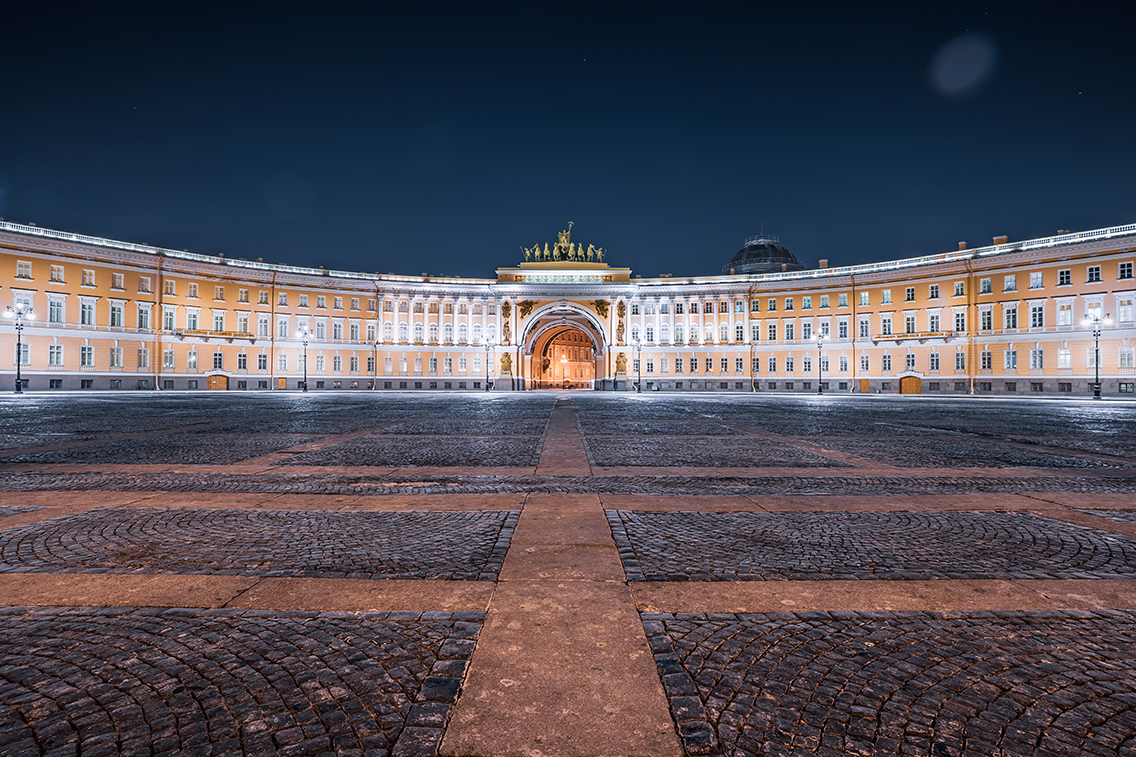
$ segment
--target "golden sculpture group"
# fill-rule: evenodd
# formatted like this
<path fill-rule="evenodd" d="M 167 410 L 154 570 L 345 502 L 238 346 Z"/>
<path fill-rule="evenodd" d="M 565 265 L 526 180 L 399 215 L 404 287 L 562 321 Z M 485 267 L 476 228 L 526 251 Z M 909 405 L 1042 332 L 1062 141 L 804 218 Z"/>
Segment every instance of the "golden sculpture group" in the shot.
<path fill-rule="evenodd" d="M 603 262 L 605 254 L 604 248 L 596 248 L 590 244 L 586 248 L 581 244 L 577 245 L 571 241 L 571 228 L 574 224 L 569 221 L 567 230 L 559 233 L 559 240 L 552 248 L 546 243 L 542 249 L 538 243 L 532 248 L 523 248 L 526 262 L 546 262 L 555 261 L 578 262 Z"/>

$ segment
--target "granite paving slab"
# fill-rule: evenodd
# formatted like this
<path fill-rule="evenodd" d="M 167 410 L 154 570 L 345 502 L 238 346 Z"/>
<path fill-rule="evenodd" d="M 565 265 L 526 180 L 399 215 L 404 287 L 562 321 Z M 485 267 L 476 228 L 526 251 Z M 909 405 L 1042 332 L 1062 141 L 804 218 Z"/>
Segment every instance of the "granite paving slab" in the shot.
<path fill-rule="evenodd" d="M 515 437 L 507 438 L 475 437 L 465 438 L 420 436 L 369 436 L 355 438 L 276 461 L 274 465 L 415 467 L 432 466 L 461 467 L 535 467 L 539 460 L 542 444 L 542 437 Z"/>
<path fill-rule="evenodd" d="M 861 439 L 826 439 L 821 446 L 825 448 L 896 467 L 909 468 L 995 468 L 1020 467 L 1071 469 L 1082 468 L 1111 468 L 1128 467 L 1132 464 L 1120 460 L 1106 461 L 1060 454 L 1060 450 L 1030 450 L 982 439 L 955 437 L 951 438 Z"/>
<path fill-rule="evenodd" d="M 150 437 L 39 452 L 14 455 L 0 459 L 0 465 L 35 463 L 74 464 L 116 464 L 219 465 L 235 463 L 277 452 L 326 437 L 321 435 L 187 434 Z"/>
<path fill-rule="evenodd" d="M 329 578 L 495 580 L 509 545 L 519 511 L 431 512 L 349 512 L 216 509 L 100 508 L 0 532 L 0 572 L 146 573 L 324 577 Z"/>
<path fill-rule="evenodd" d="M 847 468 L 856 467 L 847 463 L 776 441 L 752 437 L 734 437 L 727 440 L 695 438 L 584 437 L 584 441 L 591 464 L 598 467 L 639 467 L 643 466 L 745 468 L 769 467 L 784 468 Z"/>

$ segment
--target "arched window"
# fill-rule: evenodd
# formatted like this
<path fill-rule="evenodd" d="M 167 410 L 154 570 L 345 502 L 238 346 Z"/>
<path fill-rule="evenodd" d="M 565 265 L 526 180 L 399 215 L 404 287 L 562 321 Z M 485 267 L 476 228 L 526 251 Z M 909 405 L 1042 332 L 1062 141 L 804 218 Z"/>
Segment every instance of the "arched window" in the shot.
<path fill-rule="evenodd" d="M 399 342 L 406 342 L 408 338 L 408 326 L 406 322 L 399 322 Z"/>
<path fill-rule="evenodd" d="M 648 324 L 645 328 L 645 338 L 647 343 L 654 343 L 654 329 L 653 325 Z"/>
<path fill-rule="evenodd" d="M 490 323 L 487 327 L 487 335 L 488 339 L 492 342 L 496 341 L 496 323 Z"/>
<path fill-rule="evenodd" d="M 719 334 L 719 340 L 722 344 L 728 342 L 728 325 L 724 323 L 720 325 Z"/>
<path fill-rule="evenodd" d="M 675 329 L 675 342 L 679 344 L 683 343 L 684 337 L 684 328 L 682 324 L 676 324 Z"/>
<path fill-rule="evenodd" d="M 430 343 L 437 343 L 438 339 L 438 325 L 432 322 L 429 326 L 429 339 Z"/>
<path fill-rule="evenodd" d="M 663 343 L 667 343 L 669 340 L 669 325 L 664 323 L 660 325 L 660 341 Z"/>
<path fill-rule="evenodd" d="M 468 334 L 467 325 L 463 323 L 464 324 L 459 324 L 458 331 L 458 341 L 463 344 L 467 342 L 467 336 Z"/>
<path fill-rule="evenodd" d="M 634 323 L 631 327 L 631 340 L 634 342 L 638 342 L 640 333 L 639 325 Z"/>
<path fill-rule="evenodd" d="M 393 340 L 393 324 L 389 321 L 385 321 L 383 327 L 383 338 L 384 342 L 389 342 Z"/>
<path fill-rule="evenodd" d="M 744 341 L 744 326 L 741 324 L 737 324 L 735 327 L 735 342 L 739 342 L 739 343 Z"/>
<path fill-rule="evenodd" d="M 704 331 L 704 342 L 711 345 L 714 341 L 714 329 L 712 324 L 706 323 Z"/>
<path fill-rule="evenodd" d="M 414 324 L 414 341 L 417 343 L 421 343 L 423 340 L 423 324 L 419 322 Z"/>
<path fill-rule="evenodd" d="M 473 335 L 472 343 L 477 344 L 481 344 L 482 340 L 482 328 L 481 324 L 474 323 L 472 330 L 472 337 Z"/>
<path fill-rule="evenodd" d="M 446 323 L 443 328 L 443 339 L 446 344 L 451 344 L 453 340 L 453 327 L 451 323 Z"/>

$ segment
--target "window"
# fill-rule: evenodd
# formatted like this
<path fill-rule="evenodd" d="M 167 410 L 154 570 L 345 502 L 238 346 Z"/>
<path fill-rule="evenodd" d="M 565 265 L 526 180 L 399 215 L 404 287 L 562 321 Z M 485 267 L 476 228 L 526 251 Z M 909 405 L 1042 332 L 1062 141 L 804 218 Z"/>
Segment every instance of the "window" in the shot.
<path fill-rule="evenodd" d="M 929 362 L 931 372 L 940 370 L 940 355 L 936 352 L 931 352 Z"/>
<path fill-rule="evenodd" d="M 882 371 L 890 371 L 892 367 L 891 362 L 891 355 L 885 353 L 882 357 Z"/>
<path fill-rule="evenodd" d="M 869 293 L 862 291 L 860 294 L 860 306 L 869 306 Z"/>
<path fill-rule="evenodd" d="M 1034 304 L 1030 306 L 1030 328 L 1040 328 L 1044 326 L 1044 307 L 1040 304 Z"/>
<path fill-rule="evenodd" d="M 123 305 L 112 303 L 110 307 L 110 326 L 113 328 L 122 328 L 123 326 L 124 315 L 123 314 L 124 310 Z"/>
<path fill-rule="evenodd" d="M 118 273 L 112 273 L 111 288 L 117 290 L 125 290 L 124 278 L 124 274 Z"/>
<path fill-rule="evenodd" d="M 1066 382 L 1058 382 L 1058 392 L 1072 392 L 1072 383 Z"/>
<path fill-rule="evenodd" d="M 123 351 L 121 347 L 112 347 L 110 350 L 110 366 L 113 368 L 123 368 Z"/>
<path fill-rule="evenodd" d="M 149 350 L 145 348 L 141 348 L 137 350 L 137 368 L 149 368 Z"/>
<path fill-rule="evenodd" d="M 889 315 L 883 315 L 881 318 L 881 335 L 892 335 L 892 317 Z"/>
<path fill-rule="evenodd" d="M 49 300 L 49 314 L 48 321 L 51 323 L 64 323 L 64 300 L 53 298 Z"/>
<path fill-rule="evenodd" d="M 955 282 L 953 286 L 954 290 L 954 296 L 958 297 L 965 296 L 965 283 L 960 281 L 961 282 Z"/>
<path fill-rule="evenodd" d="M 1057 366 L 1059 370 L 1066 370 L 1071 369 L 1072 365 L 1071 364 L 1072 353 L 1070 349 L 1058 349 Z"/>
<path fill-rule="evenodd" d="M 247 354 L 243 352 L 238 354 L 238 370 L 242 371 L 247 370 Z"/>
<path fill-rule="evenodd" d="M 1136 368 L 1136 348 L 1130 347 L 1119 347 L 1118 364 L 1118 368 L 1129 370 Z"/>
<path fill-rule="evenodd" d="M 17 261 L 16 268 L 16 277 L 22 279 L 32 279 L 31 265 L 31 261 Z"/>
<path fill-rule="evenodd" d="M 645 327 L 645 339 L 647 343 L 654 343 L 654 326 L 648 323 Z"/>
<path fill-rule="evenodd" d="M 739 373 L 743 372 L 744 368 L 744 358 L 740 357 L 735 357 L 735 372 Z"/>
<path fill-rule="evenodd" d="M 844 308 L 848 307 L 848 299 L 847 294 L 838 294 L 838 307 Z"/>
<path fill-rule="evenodd" d="M 992 280 L 989 278 L 984 278 L 980 280 L 980 294 L 992 294 Z"/>
<path fill-rule="evenodd" d="M 910 334 L 916 333 L 916 319 L 914 315 L 905 315 L 905 333 Z"/>
<path fill-rule="evenodd" d="M 288 306 L 288 296 L 287 292 L 278 292 L 278 306 Z"/>
<path fill-rule="evenodd" d="M 812 310 L 812 300 L 811 296 L 802 296 L 802 310 Z"/>
<path fill-rule="evenodd" d="M 859 321 L 859 338 L 868 338 L 870 334 L 870 319 L 867 317 L 861 317 Z"/>
<path fill-rule="evenodd" d="M 1004 328 L 1009 329 L 1014 329 L 1018 328 L 1017 306 L 1004 308 Z"/>
<path fill-rule="evenodd" d="M 90 346 L 80 346 L 80 367 L 93 367 L 94 363 L 94 348 Z"/>
<path fill-rule="evenodd" d="M 755 313 L 760 312 L 760 300 L 756 299 L 752 299 L 750 305 L 750 312 Z M 682 305 L 680 304 L 676 306 L 676 313 L 680 315 L 682 311 L 681 309 Z"/>
<path fill-rule="evenodd" d="M 966 366 L 965 353 L 961 352 L 955 352 L 955 371 L 964 371 Z"/>
<path fill-rule="evenodd" d="M 631 303 L 631 315 L 639 315 L 640 311 L 639 304 L 637 303 Z M 479 314 L 480 310 L 479 306 L 475 305 L 475 314 Z"/>
<path fill-rule="evenodd" d="M 645 372 L 650 374 L 654 372 L 654 364 L 653 359 L 649 358 L 646 361 L 646 365 Z"/>
<path fill-rule="evenodd" d="M 151 281 L 150 277 L 139 277 L 138 288 L 138 293 L 151 293 Z"/>
<path fill-rule="evenodd" d="M 438 340 L 438 327 L 436 323 L 429 324 L 428 337 L 430 343 L 436 344 Z M 357 326 L 354 325 L 351 327 L 357 331 Z"/>
<path fill-rule="evenodd" d="M 1030 289 L 1038 289 L 1043 288 L 1043 276 L 1042 272 L 1030 272 Z"/>
<path fill-rule="evenodd" d="M 869 371 L 870 359 L 868 355 L 861 355 L 860 360 L 860 370 L 865 372 Z"/>
<path fill-rule="evenodd" d="M 1004 353 L 1004 367 L 1006 371 L 1017 370 L 1017 350 L 1006 350 Z"/>
<path fill-rule="evenodd" d="M 1133 262 L 1120 262 L 1118 268 L 1118 279 L 1133 279 Z"/>
<path fill-rule="evenodd" d="M 790 373 L 794 371 L 794 358 L 791 356 L 786 356 L 785 361 L 785 371 Z"/>
<path fill-rule="evenodd" d="M 137 325 L 138 329 L 149 329 L 149 321 L 150 311 L 149 307 L 140 305 L 137 312 Z"/>
<path fill-rule="evenodd" d="M 214 291 L 214 301 L 225 301 L 225 294 L 224 287 L 220 286 L 215 286 Z"/>
<path fill-rule="evenodd" d="M 225 313 L 213 313 L 213 331 L 221 332 L 225 331 Z"/>
<path fill-rule="evenodd" d="M 939 284 L 931 284 L 929 287 L 929 291 L 928 295 L 929 299 L 939 299 Z"/>
<path fill-rule="evenodd" d="M 915 287 L 906 287 L 905 292 L 905 302 L 911 302 L 915 300 Z"/>
<path fill-rule="evenodd" d="M 1005 382 L 1005 391 L 1016 391 L 1016 382 Z"/>
<path fill-rule="evenodd" d="M 829 302 L 830 300 L 829 295 L 821 295 L 819 305 L 820 309 L 827 309 L 830 307 Z"/>
<path fill-rule="evenodd" d="M 325 369 L 325 364 L 326 358 L 322 355 L 317 355 L 315 363 L 316 372 L 323 372 Z"/>
<path fill-rule="evenodd" d="M 811 321 L 806 321 L 802 323 L 802 339 L 806 340 L 810 340 L 812 336 L 812 325 Z"/>
<path fill-rule="evenodd" d="M 278 370 L 282 372 L 286 372 L 288 370 L 287 365 L 287 354 L 279 354 L 278 357 Z"/>
<path fill-rule="evenodd" d="M 1072 319 L 1073 311 L 1072 304 L 1067 302 L 1058 303 L 1057 320 L 1057 326 L 1068 326 L 1072 325 Z"/>
<path fill-rule="evenodd" d="M 198 366 L 198 353 L 195 351 L 190 351 L 187 356 L 187 370 L 197 370 Z"/>
<path fill-rule="evenodd" d="M 777 357 L 768 357 L 768 369 L 771 374 L 777 371 Z M 692 371 L 696 370 L 696 363 L 692 360 Z"/>
<path fill-rule="evenodd" d="M 1117 302 L 1118 314 L 1117 321 L 1124 323 L 1133 321 L 1133 295 L 1117 295 Z"/>
<path fill-rule="evenodd" d="M 889 290 L 883 290 L 881 294 L 881 304 L 889 304 L 892 302 L 891 291 Z"/>
<path fill-rule="evenodd" d="M 309 298 L 308 294 L 299 294 L 298 297 L 298 307 L 305 308 L 309 307 Z"/>
<path fill-rule="evenodd" d="M 916 358 L 915 354 L 911 353 L 907 353 L 905 357 L 905 366 L 907 370 L 914 370 L 916 366 Z"/>
<path fill-rule="evenodd" d="M 48 355 L 49 359 L 48 362 L 49 366 L 62 366 L 63 362 L 63 347 L 60 345 L 49 345 Z"/>
<path fill-rule="evenodd" d="M 679 374 L 683 373 L 684 363 L 684 359 L 680 357 L 675 359 L 675 373 Z"/>
<path fill-rule="evenodd" d="M 808 373 L 812 371 L 812 364 L 810 355 L 805 355 L 802 360 L 802 367 L 804 372 Z"/>
<path fill-rule="evenodd" d="M 793 298 L 786 298 L 784 302 L 784 311 L 791 311 L 794 309 L 794 305 Z"/>
<path fill-rule="evenodd" d="M 933 314 L 929 316 L 929 331 L 933 333 L 939 332 L 941 327 L 940 318 L 939 314 Z"/>
<path fill-rule="evenodd" d="M 1128 393 L 1130 394 L 1136 392 L 1136 382 L 1119 382 L 1118 389 L 1119 393 Z"/>
<path fill-rule="evenodd" d="M 269 306 L 269 292 L 266 290 L 259 292 L 258 299 L 258 303 L 261 305 Z"/>
<path fill-rule="evenodd" d="M 837 334 L 839 339 L 844 340 L 848 338 L 848 323 L 847 319 L 842 319 L 838 321 L 838 325 Z"/>
<path fill-rule="evenodd" d="M 1098 265 L 1094 266 L 1089 266 L 1087 269 L 1087 278 L 1086 283 L 1096 283 L 1101 281 L 1101 266 Z"/>
<path fill-rule="evenodd" d="M 1030 366 L 1031 370 L 1043 370 L 1044 366 L 1044 349 L 1030 349 Z"/>
<path fill-rule="evenodd" d="M 1016 275 L 1008 275 L 1004 277 L 1004 292 L 1011 292 L 1016 291 Z"/>
<path fill-rule="evenodd" d="M 60 265 L 50 265 L 50 272 L 49 281 L 57 283 L 64 283 L 64 266 Z"/>
<path fill-rule="evenodd" d="M 351 322 L 349 326 L 349 339 L 356 341 L 360 341 L 360 326 L 358 322 Z M 431 342 L 437 342 L 437 328 L 436 324 L 431 324 Z"/>
<path fill-rule="evenodd" d="M 954 314 L 954 332 L 962 332 L 966 331 L 966 313 L 961 311 Z"/>
<path fill-rule="evenodd" d="M 980 311 L 980 330 L 990 330 L 993 328 L 992 321 L 993 321 L 992 314 L 992 310 L 988 309 Z"/>
<path fill-rule="evenodd" d="M 775 312 L 777 309 L 777 303 L 775 298 L 769 298 L 767 304 L 767 312 Z"/>
<path fill-rule="evenodd" d="M 351 372 L 358 372 L 359 368 L 359 361 L 358 356 L 353 354 L 349 359 L 349 368 Z M 430 358 L 430 373 L 437 373 L 437 358 Z"/>
<path fill-rule="evenodd" d="M 354 311 L 359 311 L 359 298 L 350 298 L 350 309 Z M 431 312 L 437 313 L 437 303 L 432 304 L 432 308 Z"/>
<path fill-rule="evenodd" d="M 787 341 L 791 341 L 795 339 L 794 331 L 795 327 L 794 323 L 789 322 L 784 325 L 785 339 Z"/>
<path fill-rule="evenodd" d="M 259 371 L 263 371 L 267 370 L 268 356 L 266 353 L 259 353 L 257 356 L 257 368 Z"/>
<path fill-rule="evenodd" d="M 1058 286 L 1067 286 L 1071 285 L 1072 279 L 1072 273 L 1071 269 L 1063 269 L 1058 271 Z"/>
<path fill-rule="evenodd" d="M 848 372 L 848 357 L 842 354 L 839 358 L 839 370 L 842 372 Z"/>
<path fill-rule="evenodd" d="M 767 325 L 768 339 L 770 341 L 776 341 L 777 337 L 777 327 L 776 323 L 770 323 Z"/>
<path fill-rule="evenodd" d="M 980 370 L 992 370 L 992 352 L 987 350 L 980 352 Z"/>
<path fill-rule="evenodd" d="M 89 287 L 95 286 L 95 270 L 84 269 L 82 275 L 82 286 Z"/>

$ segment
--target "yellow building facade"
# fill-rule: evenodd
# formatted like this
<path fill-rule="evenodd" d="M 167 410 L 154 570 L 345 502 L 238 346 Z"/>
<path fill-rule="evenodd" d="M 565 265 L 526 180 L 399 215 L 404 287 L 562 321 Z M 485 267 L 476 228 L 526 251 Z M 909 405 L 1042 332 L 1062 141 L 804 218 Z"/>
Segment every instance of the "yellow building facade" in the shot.
<path fill-rule="evenodd" d="M 21 332 L 19 356 L 13 318 L 0 319 L 4 386 L 14 387 L 17 358 L 28 390 L 293 390 L 331 391 L 580 389 L 666 391 L 919 393 L 932 395 L 1085 396 L 1099 374 L 1103 396 L 1135 397 L 1136 330 L 1133 318 L 1136 224 L 1013 242 L 868 265 L 703 277 L 639 278 L 604 261 L 604 250 L 575 244 L 565 231 L 557 244 L 525 250 L 525 260 L 483 279 L 365 274 L 201 255 L 0 221 L 0 310 L 21 307 L 34 313 Z"/>

